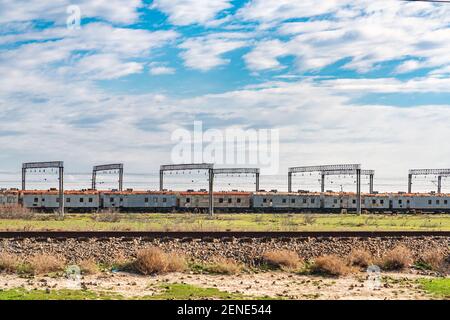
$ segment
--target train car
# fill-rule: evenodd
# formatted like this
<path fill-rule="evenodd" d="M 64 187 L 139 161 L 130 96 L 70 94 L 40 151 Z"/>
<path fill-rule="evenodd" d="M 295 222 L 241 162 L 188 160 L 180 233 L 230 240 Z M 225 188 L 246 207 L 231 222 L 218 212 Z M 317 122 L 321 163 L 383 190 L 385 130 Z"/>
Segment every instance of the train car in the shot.
<path fill-rule="evenodd" d="M 175 210 L 177 203 L 177 197 L 175 192 L 165 191 L 134 191 L 130 189 L 126 191 L 102 191 L 100 194 L 100 207 L 106 209 L 117 209 L 121 211 L 150 212 L 167 212 Z"/>
<path fill-rule="evenodd" d="M 18 189 L 1 189 L 0 192 L 0 205 L 8 206 L 12 206 L 17 205 L 20 203 L 20 195 Z"/>
<path fill-rule="evenodd" d="M 214 210 L 221 212 L 246 212 L 250 210 L 251 206 L 251 192 L 231 191 L 220 191 L 213 193 Z M 204 211 L 208 209 L 209 205 L 209 194 L 205 191 L 189 191 L 187 192 L 180 192 L 178 195 L 178 199 L 177 206 L 180 210 L 185 211 L 193 210 Z"/>
<path fill-rule="evenodd" d="M 429 194 L 421 194 L 417 193 L 415 194 L 404 195 L 404 200 L 406 197 L 406 201 L 410 201 L 409 209 L 433 212 L 446 212 L 450 211 L 450 194 L 437 194 L 433 193 Z"/>
<path fill-rule="evenodd" d="M 22 202 L 25 207 L 42 211 L 53 211 L 59 209 L 59 191 L 55 189 L 48 190 L 33 190 L 21 191 Z M 64 207 L 69 212 L 91 212 L 97 210 L 99 207 L 99 193 L 94 190 L 87 190 L 75 191 L 72 190 L 64 192 Z"/>
<path fill-rule="evenodd" d="M 364 201 L 362 207 L 367 210 L 376 212 L 379 211 L 385 211 L 389 210 L 390 198 L 389 194 L 365 194 L 363 197 Z"/>
<path fill-rule="evenodd" d="M 312 211 L 319 211 L 321 207 L 321 199 L 319 193 L 299 192 L 300 193 L 290 192 L 292 193 L 284 192 L 257 192 L 252 194 L 252 201 L 255 211 L 271 212 L 269 211 L 279 212 Z"/>

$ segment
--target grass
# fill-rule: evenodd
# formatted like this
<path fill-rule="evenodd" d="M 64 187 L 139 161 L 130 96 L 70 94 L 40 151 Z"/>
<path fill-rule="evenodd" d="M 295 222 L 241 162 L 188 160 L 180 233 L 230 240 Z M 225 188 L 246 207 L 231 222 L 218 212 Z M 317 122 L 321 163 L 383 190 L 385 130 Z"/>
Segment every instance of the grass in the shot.
<path fill-rule="evenodd" d="M 264 253 L 262 258 L 264 262 L 273 267 L 283 269 L 294 270 L 299 268 L 303 263 L 299 256 L 296 252 L 287 250 L 273 250 Z"/>
<path fill-rule="evenodd" d="M 156 247 L 151 247 L 140 250 L 137 254 L 136 260 L 132 264 L 133 269 L 142 274 L 146 275 L 160 273 L 174 272 L 178 271 L 180 272 L 185 270 L 187 266 L 185 258 L 177 254 L 173 253 L 167 253 Z"/>
<path fill-rule="evenodd" d="M 440 297 L 448 299 L 450 298 L 450 278 L 438 278 L 434 279 L 420 279 L 419 281 L 423 289 L 429 293 L 434 295 Z"/>
<path fill-rule="evenodd" d="M 104 292 L 96 292 L 85 290 L 71 290 L 67 289 L 55 290 L 27 290 L 23 288 L 14 288 L 16 289 L 0 290 L 0 300 L 114 300 L 123 299 L 123 297 L 117 294 L 110 293 Z"/>
<path fill-rule="evenodd" d="M 212 218 L 204 214 L 168 214 L 156 213 L 152 214 L 144 213 L 121 213 L 114 216 L 113 222 L 109 221 L 98 221 L 92 218 L 92 214 L 66 214 L 65 220 L 58 220 L 54 214 L 35 214 L 32 219 L 0 219 L 0 231 L 27 230 L 74 230 L 95 230 L 166 231 L 225 231 L 229 230 L 238 231 L 292 231 L 365 230 L 369 231 L 392 230 L 450 230 L 450 215 L 381 215 L 368 214 L 364 215 L 344 214 L 313 214 L 283 214 L 217 214 Z"/>
<path fill-rule="evenodd" d="M 0 300 L 123 300 L 126 298 L 119 294 L 107 292 L 99 292 L 87 290 L 71 290 L 67 289 L 53 290 L 27 290 L 23 288 L 13 288 L 15 289 L 0 290 Z M 187 284 L 174 283 L 172 284 L 166 284 L 161 286 L 162 292 L 152 296 L 134 297 L 127 298 L 134 300 L 187 300 L 210 299 L 230 300 L 249 299 L 266 299 L 269 297 L 258 297 L 246 296 L 241 294 L 231 293 L 214 288 L 204 288 Z"/>
<path fill-rule="evenodd" d="M 398 245 L 385 253 L 381 259 L 381 265 L 384 270 L 401 270 L 409 266 L 414 262 L 413 260 L 411 251 L 406 247 L 402 245 Z"/>
<path fill-rule="evenodd" d="M 342 276 L 347 274 L 351 271 L 345 260 L 335 255 L 327 255 L 316 258 L 310 268 L 311 273 L 314 274 L 333 276 Z"/>

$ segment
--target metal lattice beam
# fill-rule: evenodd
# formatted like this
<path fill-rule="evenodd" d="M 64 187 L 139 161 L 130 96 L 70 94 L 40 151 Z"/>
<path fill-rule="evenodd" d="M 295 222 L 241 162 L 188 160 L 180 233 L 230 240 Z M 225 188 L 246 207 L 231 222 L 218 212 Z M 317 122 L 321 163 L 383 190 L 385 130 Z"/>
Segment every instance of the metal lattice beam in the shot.
<path fill-rule="evenodd" d="M 290 173 L 307 172 L 319 172 L 326 171 L 347 170 L 356 170 L 361 169 L 361 165 L 359 164 L 341 164 L 339 165 L 326 165 L 314 166 L 310 166 L 292 167 L 288 169 L 289 174 Z"/>
<path fill-rule="evenodd" d="M 164 171 L 187 170 L 207 170 L 209 175 L 209 190 L 208 194 L 209 202 L 209 212 L 212 216 L 214 212 L 213 203 L 213 191 L 214 169 L 213 170 L 214 164 L 210 163 L 195 163 L 191 164 L 182 164 L 160 165 L 160 188 L 161 192 L 164 188 L 163 186 L 164 176 Z"/>
<path fill-rule="evenodd" d="M 119 186 L 118 190 L 121 191 L 123 190 L 123 172 L 124 166 L 121 162 L 117 164 L 112 164 L 98 165 L 93 167 L 92 176 L 92 189 L 96 191 L 96 180 L 97 172 L 112 170 L 119 170 L 119 178 L 118 183 L 119 181 Z"/>
<path fill-rule="evenodd" d="M 442 177 L 446 177 L 450 176 L 450 169 L 410 169 L 408 175 L 408 192 L 411 193 L 412 191 L 412 177 L 415 175 L 437 175 L 438 179 L 437 192 L 441 194 L 441 191 Z"/>
<path fill-rule="evenodd" d="M 219 168 L 212 171 L 214 171 L 214 175 L 221 174 L 255 174 L 255 179 L 256 191 L 259 191 L 259 183 L 260 169 L 258 168 Z"/>
<path fill-rule="evenodd" d="M 338 170 L 334 171 L 325 171 L 321 172 L 321 174 L 326 175 L 349 175 L 356 174 L 356 170 Z M 366 176 L 374 175 L 376 171 L 372 170 L 363 170 L 362 168 L 361 173 L 361 175 L 368 175 Z"/>
<path fill-rule="evenodd" d="M 164 171 L 181 170 L 206 170 L 213 169 L 214 164 L 208 163 L 200 163 L 198 164 L 181 164 L 161 165 L 160 167 L 160 171 Z"/>
<path fill-rule="evenodd" d="M 22 164 L 22 190 L 26 190 L 26 174 L 28 169 L 33 169 L 58 168 L 59 174 L 59 179 L 58 177 L 59 183 L 59 208 L 60 216 L 63 217 L 64 215 L 64 206 L 65 202 L 64 195 L 64 161 L 51 161 L 49 162 L 31 162 Z"/>

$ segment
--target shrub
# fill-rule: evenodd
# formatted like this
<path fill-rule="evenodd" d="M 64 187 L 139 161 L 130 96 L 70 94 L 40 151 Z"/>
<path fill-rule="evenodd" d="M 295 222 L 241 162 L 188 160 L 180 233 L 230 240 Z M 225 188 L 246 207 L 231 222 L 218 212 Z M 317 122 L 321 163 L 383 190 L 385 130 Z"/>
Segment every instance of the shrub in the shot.
<path fill-rule="evenodd" d="M 240 273 L 243 267 L 242 264 L 241 264 L 237 262 L 233 259 L 220 257 L 214 259 L 212 263 L 208 264 L 205 269 L 209 272 L 214 273 L 221 274 L 225 274 L 229 275 L 236 274 Z"/>
<path fill-rule="evenodd" d="M 355 249 L 351 251 L 349 256 L 348 261 L 351 266 L 358 266 L 364 268 L 365 268 L 372 264 L 373 260 L 373 258 L 370 252 L 366 250 L 362 249 Z"/>
<path fill-rule="evenodd" d="M 79 266 L 82 273 L 83 274 L 95 274 L 99 272 L 99 268 L 95 260 L 91 259 L 86 259 L 88 260 L 83 260 L 78 263 L 78 267 Z"/>
<path fill-rule="evenodd" d="M 30 267 L 31 272 L 35 274 L 35 275 L 40 274 L 46 274 L 52 272 L 64 271 L 64 266 L 65 264 L 63 259 L 59 259 L 54 256 L 46 254 L 38 254 L 28 259 L 28 263 Z"/>
<path fill-rule="evenodd" d="M 424 265 L 429 269 L 433 270 L 438 271 L 444 266 L 445 262 L 445 256 L 442 251 L 441 251 L 437 249 L 433 249 L 425 252 L 420 256 L 419 260 L 419 264 Z"/>
<path fill-rule="evenodd" d="M 16 271 L 18 266 L 20 262 L 19 258 L 15 255 L 7 253 L 0 253 L 0 271 L 10 272 L 11 273 Z"/>
<path fill-rule="evenodd" d="M 386 270 L 400 270 L 412 264 L 413 260 L 411 252 L 408 248 L 402 245 L 398 245 L 389 251 L 383 256 L 381 261 L 382 267 Z"/>
<path fill-rule="evenodd" d="M 345 261 L 339 257 L 335 255 L 325 255 L 315 259 L 311 267 L 311 272 L 317 274 L 322 274 L 334 276 L 339 276 L 349 274 L 350 270 Z"/>
<path fill-rule="evenodd" d="M 138 252 L 137 257 L 133 264 L 134 269 L 140 273 L 145 275 L 157 273 L 164 273 L 169 272 L 184 271 L 186 268 L 186 261 L 182 256 L 171 253 L 164 253 L 161 249 L 154 247 L 149 247 Z"/>
<path fill-rule="evenodd" d="M 18 204 L 7 204 L 3 205 L 0 205 L 0 218 L 3 219 L 20 219 L 29 220 L 34 218 L 34 212 L 29 209 Z"/>
<path fill-rule="evenodd" d="M 297 269 L 302 263 L 302 261 L 296 252 L 287 250 L 274 250 L 272 251 L 268 251 L 263 254 L 263 260 L 270 265 L 279 268 Z"/>

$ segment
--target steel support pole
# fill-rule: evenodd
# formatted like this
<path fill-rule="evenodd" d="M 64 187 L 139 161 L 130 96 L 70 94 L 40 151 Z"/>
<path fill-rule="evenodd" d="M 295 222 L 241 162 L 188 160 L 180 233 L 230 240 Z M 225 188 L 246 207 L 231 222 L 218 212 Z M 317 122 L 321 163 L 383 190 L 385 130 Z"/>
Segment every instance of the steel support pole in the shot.
<path fill-rule="evenodd" d="M 214 214 L 214 210 L 213 187 L 214 174 L 213 169 L 208 169 L 209 177 L 209 214 L 212 216 Z"/>
<path fill-rule="evenodd" d="M 64 208 L 65 204 L 64 193 L 64 169 L 65 168 L 61 167 L 59 169 L 59 201 L 60 217 L 63 218 L 64 216 Z"/>
<path fill-rule="evenodd" d="M 321 174 L 321 192 L 324 193 L 325 191 L 325 175 L 323 174 Z"/>
<path fill-rule="evenodd" d="M 123 168 L 122 168 L 120 169 L 119 170 L 119 191 L 123 191 Z"/>
<path fill-rule="evenodd" d="M 164 189 L 163 185 L 164 171 L 162 170 L 160 170 L 160 176 L 159 178 L 160 182 L 159 180 L 160 184 L 160 191 L 163 191 L 163 187 Z"/>
<path fill-rule="evenodd" d="M 372 194 L 373 194 L 374 190 L 374 176 L 372 173 L 369 177 L 369 193 Z"/>
<path fill-rule="evenodd" d="M 411 193 L 412 191 L 412 174 L 408 174 L 408 193 Z"/>
<path fill-rule="evenodd" d="M 256 183 L 255 181 L 256 185 L 256 192 L 260 191 L 259 190 L 259 181 L 260 175 L 261 174 L 257 173 L 255 175 Z"/>
<path fill-rule="evenodd" d="M 26 169 L 24 168 L 22 168 L 22 190 L 24 191 L 26 187 Z"/>
<path fill-rule="evenodd" d="M 361 214 L 361 169 L 356 169 L 356 177 L 357 191 L 356 208 L 357 214 Z"/>
<path fill-rule="evenodd" d="M 438 176 L 438 180 L 437 193 L 440 194 L 441 192 L 441 188 L 442 176 Z"/>
<path fill-rule="evenodd" d="M 96 190 L 96 174 L 97 174 L 95 170 L 93 170 L 92 177 L 92 190 Z"/>
<path fill-rule="evenodd" d="M 288 192 L 292 192 L 292 172 L 288 172 Z"/>

